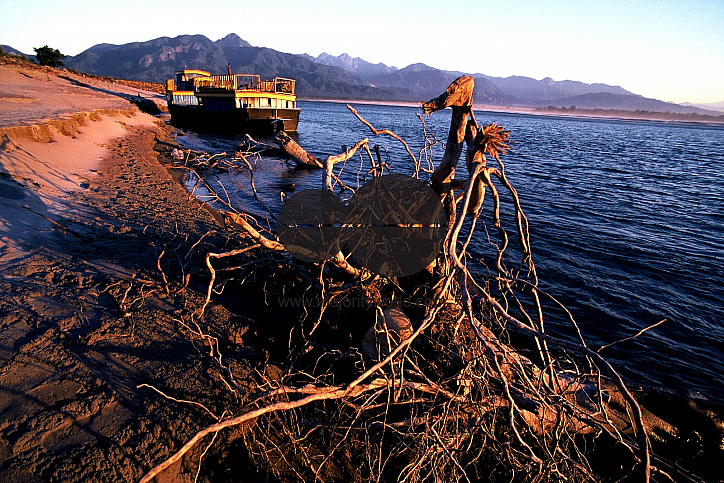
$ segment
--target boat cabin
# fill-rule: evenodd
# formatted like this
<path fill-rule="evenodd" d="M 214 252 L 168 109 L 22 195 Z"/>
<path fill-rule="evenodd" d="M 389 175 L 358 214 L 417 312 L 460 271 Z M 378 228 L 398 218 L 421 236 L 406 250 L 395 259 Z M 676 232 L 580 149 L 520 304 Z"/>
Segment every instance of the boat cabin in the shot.
<path fill-rule="evenodd" d="M 172 118 L 175 112 L 177 118 L 189 118 L 186 108 L 194 108 L 190 112 L 194 114 L 233 111 L 244 114 L 239 119 L 246 120 L 241 124 L 247 124 L 253 120 L 255 124 L 263 124 L 264 120 L 270 121 L 276 126 L 284 125 L 284 130 L 296 131 L 299 113 L 296 105 L 295 80 L 277 77 L 272 80 L 261 80 L 259 75 L 236 74 L 222 75 L 212 75 L 206 71 L 186 69 L 175 73 L 175 78 L 167 81 L 167 99 Z"/>

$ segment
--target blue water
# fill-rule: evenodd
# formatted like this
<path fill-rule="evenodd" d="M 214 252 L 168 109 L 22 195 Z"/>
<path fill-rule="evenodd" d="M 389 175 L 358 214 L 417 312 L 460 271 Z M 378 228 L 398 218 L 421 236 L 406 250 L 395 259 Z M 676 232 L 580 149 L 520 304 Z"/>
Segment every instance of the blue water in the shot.
<path fill-rule="evenodd" d="M 632 383 L 724 403 L 724 179 L 724 128 L 607 120 L 592 120 L 483 112 L 475 112 L 479 123 L 497 122 L 510 131 L 513 150 L 503 158 L 508 177 L 517 190 L 529 220 L 533 252 L 541 287 L 563 302 L 573 314 L 592 349 L 629 336 L 663 319 L 667 321 L 636 339 L 601 351 Z M 380 146 L 394 172 L 410 173 L 413 164 L 399 142 L 387 136 L 374 136 L 340 103 L 299 101 L 302 112 L 297 142 L 319 158 L 339 153 L 342 145 L 351 146 L 365 136 Z M 254 178 L 260 195 L 277 212 L 285 185 L 294 182 L 297 190 L 321 186 L 321 171 L 297 170 L 280 160 L 266 158 L 254 161 Z M 404 138 L 417 156 L 422 146 L 422 126 L 415 107 L 354 105 L 361 115 L 379 129 L 388 128 Z M 256 214 L 264 224 L 266 210 L 251 198 L 248 171 L 222 178 L 235 205 Z M 237 140 L 190 134 L 182 142 L 211 151 L 232 150 Z M 449 109 L 425 119 L 428 130 L 444 143 L 450 119 Z M 357 158 L 349 161 L 341 176 L 345 183 L 358 187 L 365 179 Z M 547 318 L 547 330 L 552 333 L 571 334 L 570 324 L 562 317 Z M 491 251 L 483 230 L 470 249 L 482 257 Z M 432 150 L 436 164 L 441 158 L 442 144 Z M 459 178 L 467 175 L 461 160 Z"/>

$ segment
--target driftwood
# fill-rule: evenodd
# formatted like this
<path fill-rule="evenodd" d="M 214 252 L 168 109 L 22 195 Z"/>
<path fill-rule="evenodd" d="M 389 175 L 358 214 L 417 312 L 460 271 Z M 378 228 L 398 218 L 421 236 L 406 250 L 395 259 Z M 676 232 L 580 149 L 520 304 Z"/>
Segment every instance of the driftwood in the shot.
<path fill-rule="evenodd" d="M 222 211 L 222 215 L 226 221 L 236 226 L 242 230 L 260 245 L 270 250 L 277 251 L 285 251 L 284 246 L 278 241 L 267 238 L 254 228 L 245 220 L 244 215 L 231 212 Z M 328 260 L 331 264 L 343 270 L 354 277 L 359 277 L 362 273 L 362 271 L 352 266 L 340 252 Z"/>
<path fill-rule="evenodd" d="M 378 135 L 385 134 L 399 141 L 403 145 L 416 167 L 416 174 L 419 169 L 419 162 L 412 152 L 407 142 L 398 135 L 388 129 L 377 129 L 372 124 L 367 121 L 351 106 L 347 104 L 347 108 L 364 124 L 371 130 L 373 134 Z M 378 158 L 378 164 L 381 164 L 379 149 L 378 144 L 375 147 L 376 154 Z M 370 153 L 370 158 L 373 163 L 373 168 L 375 167 L 374 160 Z"/>
<path fill-rule="evenodd" d="M 474 79 L 469 76 L 461 76 L 452 83 L 442 95 L 422 104 L 422 110 L 428 115 L 451 106 L 453 111 L 445 152 L 439 165 L 432 175 L 431 184 L 433 190 L 442 197 L 451 190 L 451 183 L 454 178 L 457 164 L 462 152 L 466 133 L 467 122 L 471 111 L 474 87 Z"/>
<path fill-rule="evenodd" d="M 334 164 L 346 161 L 352 157 L 361 146 L 367 146 L 368 140 L 366 137 L 357 143 L 350 149 L 340 154 L 328 156 L 323 162 L 309 153 L 284 132 L 281 131 L 275 135 L 275 140 L 280 148 L 284 150 L 297 166 L 309 168 L 320 168 L 325 170 L 325 180 L 324 185 L 329 191 L 333 191 L 332 184 L 332 180 L 338 183 L 342 189 L 352 190 L 344 184 L 332 171 Z"/>
<path fill-rule="evenodd" d="M 283 131 L 281 131 L 276 134 L 274 139 L 281 149 L 285 151 L 298 166 L 314 168 L 324 168 L 324 164 L 318 159 L 306 151 L 287 134 Z"/>
<path fill-rule="evenodd" d="M 286 151 L 283 150 L 278 147 L 254 140 L 249 134 L 245 134 L 244 140 L 241 140 L 237 148 L 237 151 L 245 154 L 262 154 L 271 157 L 279 157 L 287 155 Z"/>
<path fill-rule="evenodd" d="M 337 163 L 346 161 L 352 157 L 360 147 L 368 145 L 368 138 L 364 138 L 351 148 L 345 152 L 338 155 L 329 156 L 324 162 L 325 176 L 325 186 L 328 191 L 333 191 L 332 180 L 333 178 L 344 187 L 340 180 L 334 175 L 333 170 L 334 165 Z"/>
<path fill-rule="evenodd" d="M 652 468 L 642 411 L 620 376 L 605 359 L 585 345 L 549 335 L 544 329 L 541 296 L 529 241 L 527 222 L 516 192 L 508 180 L 500 157 L 508 150 L 508 132 L 498 125 L 478 126 L 471 111 L 474 80 L 466 75 L 452 83 L 443 95 L 421 105 L 427 115 L 450 106 L 454 108 L 445 153 L 431 176 L 432 189 L 445 200 L 450 219 L 440 256 L 427 283 L 403 287 L 404 280 L 370 277 L 364 266 L 355 266 L 340 252 L 319 265 L 318 278 L 302 292 L 315 294 L 322 303 L 312 330 L 300 329 L 311 335 L 320 324 L 328 323 L 340 331 L 356 315 L 352 309 L 337 318 L 324 312 L 332 301 L 356 291 L 375 309 L 365 338 L 346 354 L 336 349 L 322 353 L 316 362 L 298 368 L 291 356 L 284 375 L 274 381 L 262 380 L 242 410 L 199 431 L 171 457 L 148 472 L 142 481 L 150 481 L 220 429 L 253 423 L 243 440 L 256 464 L 282 479 L 286 467 L 288 478 L 304 480 L 349 479 L 376 481 L 384 474 L 405 481 L 485 480 L 494 475 L 522 481 L 599 481 L 585 455 L 590 439 L 603 434 L 631 450 L 628 471 L 637 467 L 642 481 L 649 482 Z M 206 262 L 212 276 L 204 306 L 209 304 L 217 274 L 210 260 L 257 250 L 292 271 L 298 267 L 278 241 L 254 228 L 242 214 L 226 213 L 226 220 L 240 229 L 254 245 L 224 254 L 208 254 Z M 335 164 L 348 160 L 361 148 L 369 156 L 374 174 L 382 174 L 382 161 L 372 159 L 367 137 L 345 152 L 322 161 L 310 155 L 284 133 L 276 141 L 300 165 L 325 169 L 320 188 L 332 191 Z M 488 217 L 496 229 L 488 235 L 495 266 L 483 267 L 484 276 L 471 272 L 467 250 L 479 220 Z M 422 288 L 425 300 L 416 312 L 408 312 L 394 302 L 381 302 L 385 290 L 403 298 Z M 511 330 L 532 341 L 539 349 L 526 358 L 499 336 Z M 506 225 L 500 214 L 501 197 L 512 200 L 517 247 L 509 247 Z M 344 459 L 361 451 L 350 467 L 361 472 L 325 477 L 324 473 L 342 453 L 345 447 Z M 353 359 L 336 374 L 333 366 L 315 373 L 319 361 Z M 316 434 L 325 442 L 323 454 L 314 460 L 307 442 Z M 467 181 L 455 180 L 456 167 L 466 144 Z M 305 340 L 302 352 L 320 350 L 325 342 Z M 403 141 L 388 130 L 376 129 L 351 110 L 375 135 L 384 134 Z M 229 381 L 234 379 L 217 350 L 213 356 Z M 328 263 L 344 270 L 347 274 L 325 270 Z M 404 142 L 418 173 L 421 165 Z M 607 403 L 615 398 L 622 405 L 620 410 Z M 194 324 L 204 317 L 203 309 L 194 317 Z M 208 339 L 198 328 L 192 334 Z M 579 362 L 569 362 L 578 353 Z"/>

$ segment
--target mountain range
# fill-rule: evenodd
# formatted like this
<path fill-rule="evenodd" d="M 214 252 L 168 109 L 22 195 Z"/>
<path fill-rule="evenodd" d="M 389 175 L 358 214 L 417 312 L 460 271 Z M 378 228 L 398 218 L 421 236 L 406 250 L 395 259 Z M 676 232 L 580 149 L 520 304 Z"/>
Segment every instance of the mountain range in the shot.
<path fill-rule="evenodd" d="M 296 79 L 297 95 L 301 98 L 349 99 L 379 101 L 423 101 L 438 96 L 455 79 L 464 73 L 441 70 L 418 62 L 400 69 L 380 63 L 376 64 L 345 54 L 338 56 L 323 53 L 316 57 L 305 54 L 297 55 L 254 46 L 233 33 L 214 42 L 202 35 L 184 35 L 172 38 L 166 37 L 120 45 L 98 44 L 75 56 L 69 56 L 64 59 L 66 67 L 91 74 L 149 82 L 161 82 L 173 77 L 175 71 L 187 68 L 203 69 L 216 74 L 226 73 L 229 62 L 234 73 L 257 74 L 264 78 L 279 76 Z M 492 106 L 538 108 L 550 106 L 559 108 L 608 109 L 720 115 L 716 106 L 699 106 L 668 103 L 634 94 L 618 86 L 585 83 L 571 80 L 555 81 L 550 78 L 539 80 L 523 76 L 495 77 L 479 73 L 471 74 L 475 79 L 474 103 Z M 6 52 L 21 53 L 11 47 L 2 46 Z"/>

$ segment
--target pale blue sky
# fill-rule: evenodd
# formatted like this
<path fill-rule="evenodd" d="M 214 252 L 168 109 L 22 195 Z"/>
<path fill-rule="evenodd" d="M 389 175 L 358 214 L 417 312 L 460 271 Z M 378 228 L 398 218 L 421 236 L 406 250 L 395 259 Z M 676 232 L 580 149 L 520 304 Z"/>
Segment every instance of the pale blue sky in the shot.
<path fill-rule="evenodd" d="M 684 0 L 590 1 L 550 0 L 510 1 L 460 0 L 367 1 L 321 0 L 291 2 L 279 0 L 168 0 L 76 1 L 27 0 L 0 0 L 0 42 L 32 55 L 32 49 L 46 44 L 72 56 L 98 43 L 118 44 L 184 34 L 202 34 L 214 41 L 233 32 L 252 44 L 285 52 L 317 55 L 324 51 L 334 55 L 345 53 L 371 61 L 402 67 L 418 62 L 442 69 L 501 76 L 522 75 L 539 79 L 546 77 L 612 84 L 646 96 L 673 102 L 724 102 L 724 0 Z"/>

